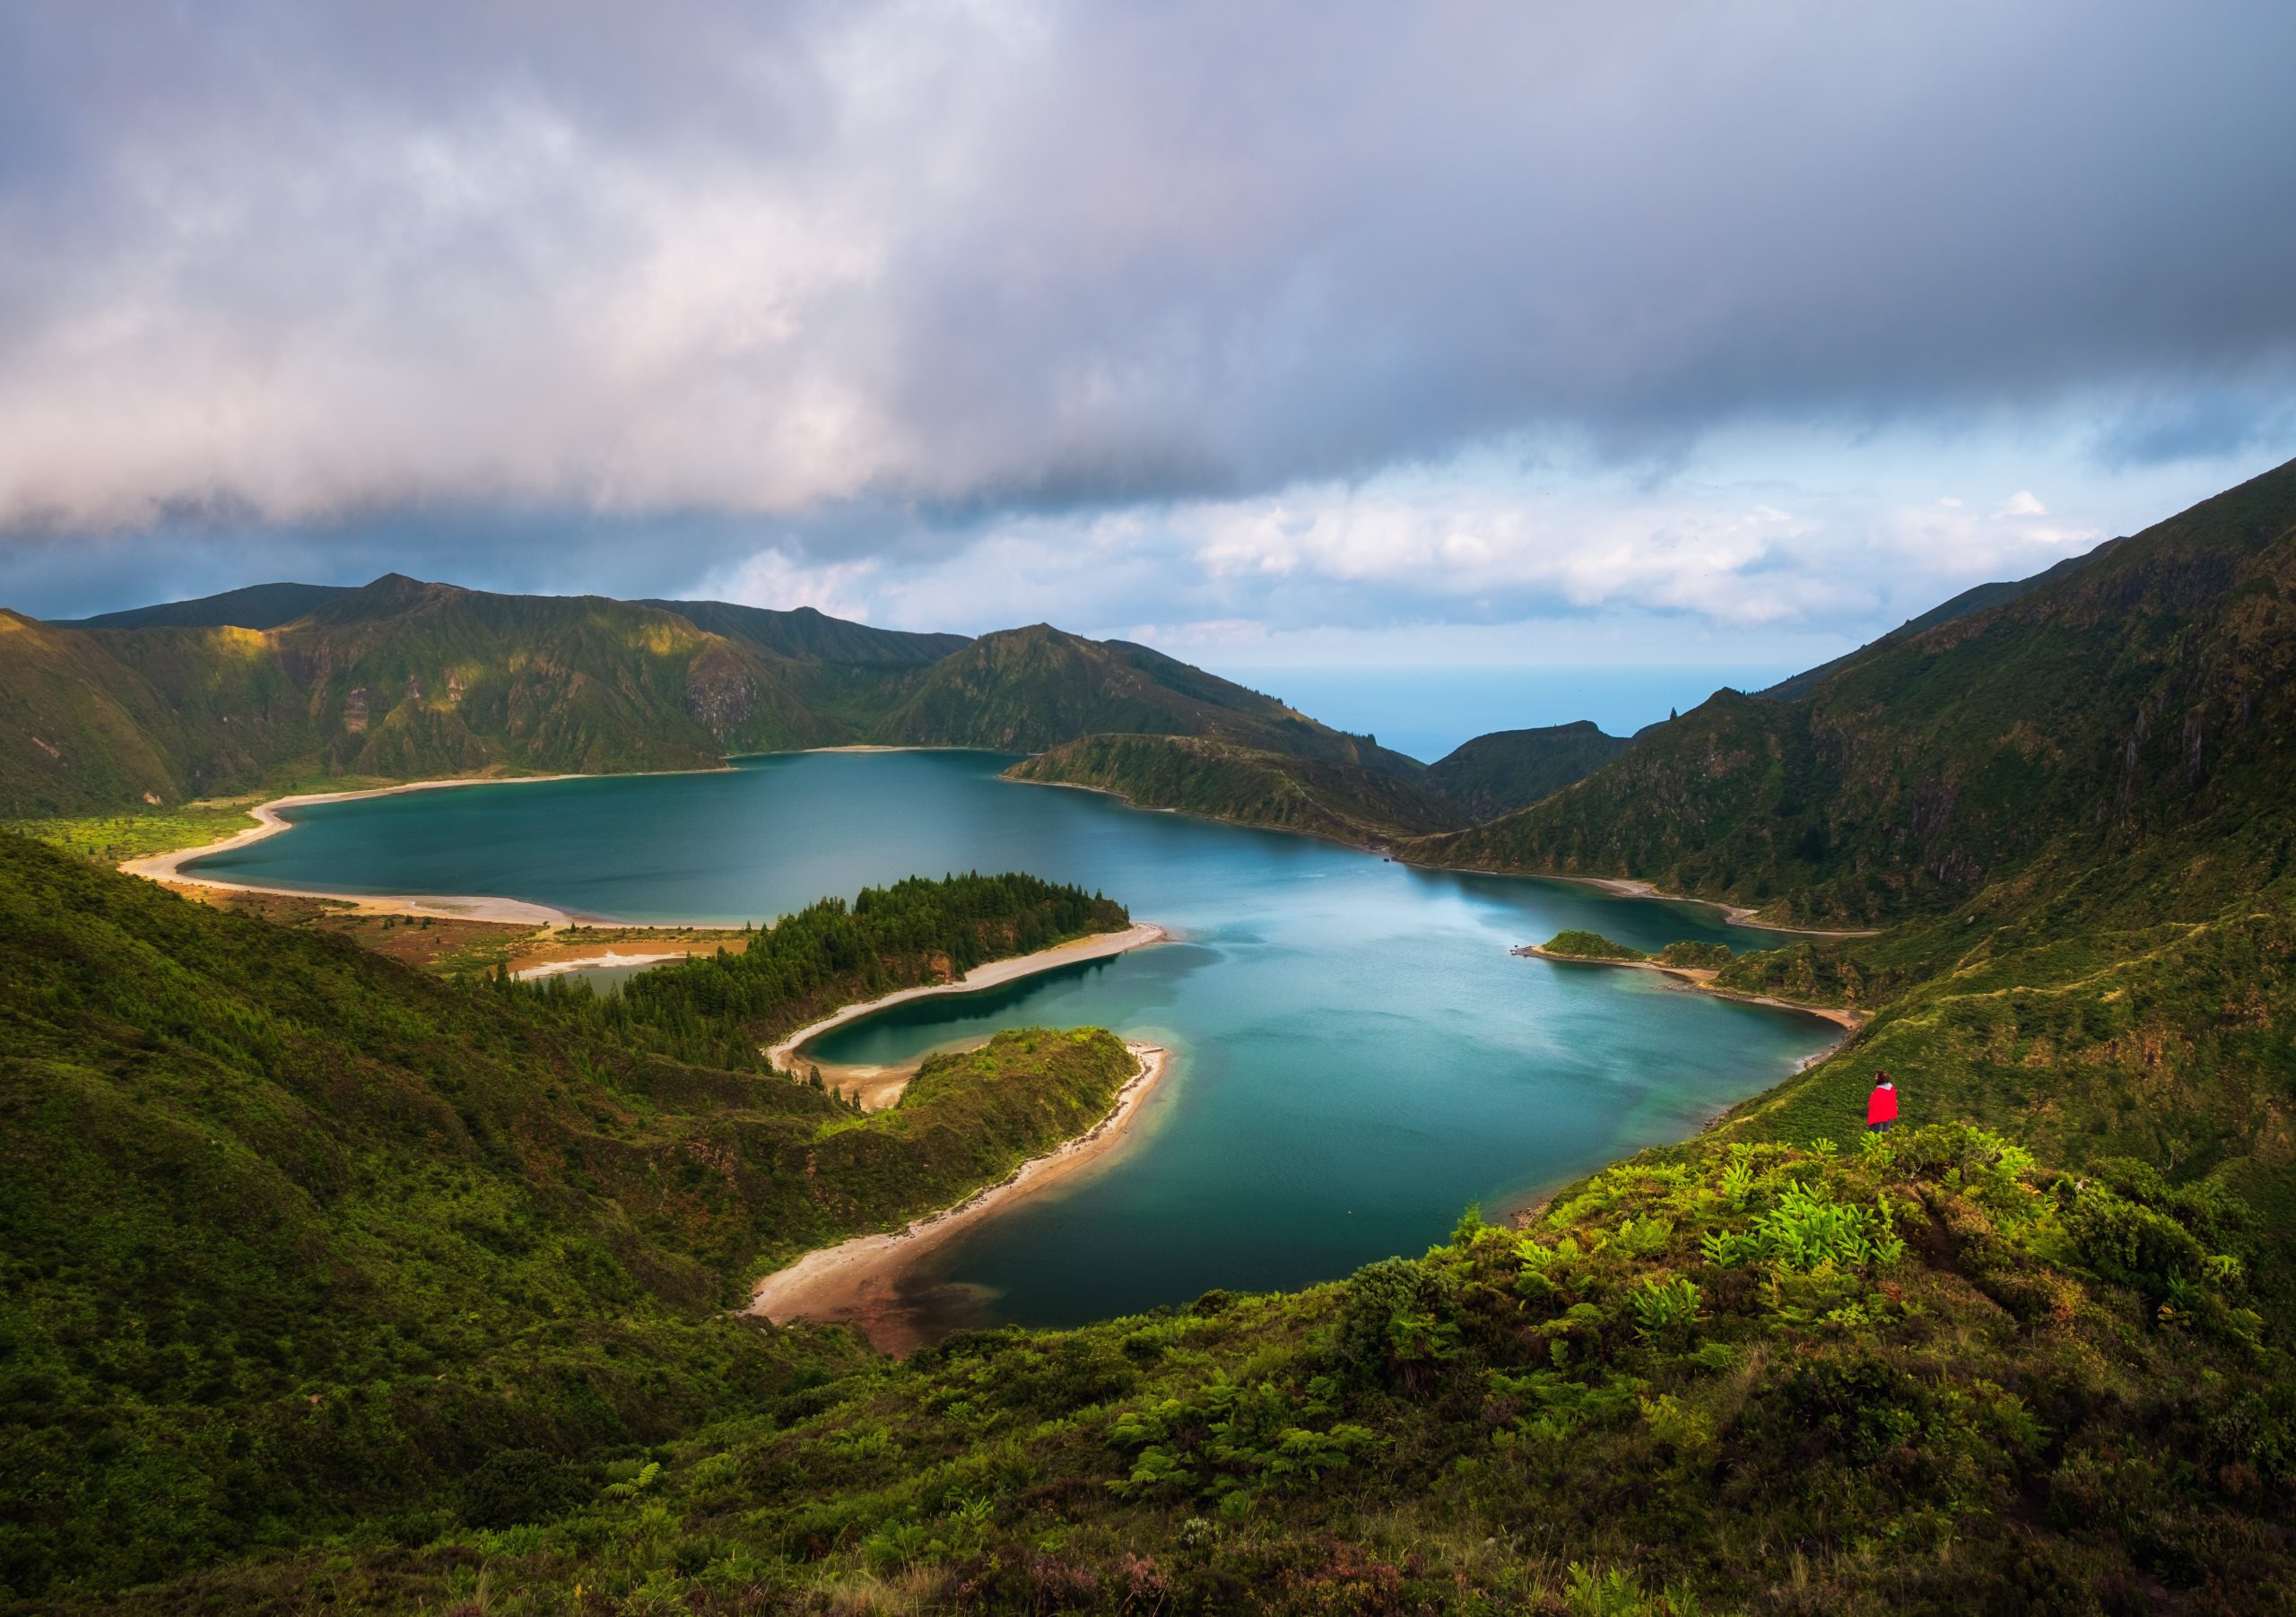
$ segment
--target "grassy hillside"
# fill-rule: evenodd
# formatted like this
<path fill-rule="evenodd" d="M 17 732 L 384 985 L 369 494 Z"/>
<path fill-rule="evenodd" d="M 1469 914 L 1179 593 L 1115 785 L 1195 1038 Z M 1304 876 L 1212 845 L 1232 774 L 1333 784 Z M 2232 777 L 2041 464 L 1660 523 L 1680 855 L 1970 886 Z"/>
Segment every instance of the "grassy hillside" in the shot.
<path fill-rule="evenodd" d="M 0 621 L 11 654 L 0 661 L 0 820 L 97 816 L 295 782 L 317 790 L 331 778 L 406 778 L 502 771 L 605 772 L 708 768 L 731 754 L 861 742 L 1039 751 L 1105 731 L 1192 735 L 1414 779 L 1424 767 L 1144 647 L 1090 641 L 1042 626 L 984 638 L 900 633 L 839 621 L 808 609 L 779 613 L 725 604 L 497 596 L 392 576 L 354 591 L 280 585 L 107 617 L 127 627 L 62 628 L 9 614 Z M 1410 829 L 1433 830 L 1452 822 L 1422 815 Z M 281 622 L 274 615 L 308 600 L 307 609 Z"/>
<path fill-rule="evenodd" d="M 1562 725 L 1493 733 L 1474 738 L 1429 767 L 1428 783 L 1457 806 L 1469 823 L 1493 819 L 1538 801 L 1587 776 L 1612 760 L 1630 744 L 1628 739 L 1610 735 L 1588 720 Z"/>
<path fill-rule="evenodd" d="M 1113 792 L 1141 806 L 1177 810 L 1357 843 L 1378 843 L 1458 823 L 1458 817 L 1441 799 L 1408 780 L 1379 769 L 1274 752 L 1196 737 L 1116 735 L 1090 736 L 1025 760 L 1006 772 L 1018 780 L 1085 786 Z"/>
<path fill-rule="evenodd" d="M 168 626 L 71 630 L 7 617 L 13 650 L 0 676 L 0 813 L 19 817 L 95 813 L 146 798 L 163 804 L 258 787 L 287 777 L 376 776 L 401 778 L 501 769 L 557 771 L 711 768 L 727 752 L 839 742 L 849 728 L 809 709 L 788 685 L 784 663 L 761 648 L 705 633 L 675 615 L 598 598 L 505 597 L 394 578 L 330 596 L 311 612 L 272 630 Z"/>
<path fill-rule="evenodd" d="M 1579 1186 L 1523 1232 L 1464 1221 L 1452 1242 L 1292 1297 L 1229 1297 L 1071 1332 L 962 1334 L 900 1367 L 872 1367 L 657 1447 L 629 1484 L 528 1506 L 521 1526 L 449 1529 L 439 1542 L 384 1554 L 304 1553 L 234 1569 L 124 1604 L 136 1613 L 312 1603 L 515 1613 L 582 1611 L 1548 1613 L 1591 1617 L 1725 1613 L 2283 1612 L 2295 1573 L 2288 1500 L 2296 1475 L 2296 1401 L 2283 1353 L 2260 1338 L 2239 1208 L 2166 1191 L 2140 1169 L 2075 1180 L 1979 1132 L 1935 1126 L 1849 1152 L 1707 1144 L 1648 1152 Z"/>
<path fill-rule="evenodd" d="M 0 609 L 0 813 L 14 815 L 65 813 L 141 803 L 177 802 L 188 795 L 167 738 L 173 726 L 164 699 L 144 680 L 110 656 L 88 637 Z"/>
<path fill-rule="evenodd" d="M 1977 1119 L 2067 1165 L 2135 1158 L 2187 1190 L 2234 1192 L 2258 1208 L 2274 1260 L 2257 1280 L 2270 1313 L 2296 1320 L 2296 755 L 2289 742 L 2296 623 L 2296 474 L 2284 468 L 2132 539 L 2009 602 L 1867 654 L 1796 704 L 1726 697 L 1642 739 L 1617 763 L 1538 807 L 1441 844 L 1581 867 L 1617 857 L 1613 870 L 1818 919 L 1895 921 L 1874 936 L 1803 942 L 1739 956 L 1716 979 L 1726 989 L 1874 1010 L 1874 1021 L 1837 1056 L 1735 1111 L 1722 1126 L 1735 1139 L 1850 1139 L 1874 1070 L 1892 1072 L 1909 1120 Z"/>
<path fill-rule="evenodd" d="M 1918 634 L 1947 622 L 2013 601 L 2102 557 L 2126 540 L 2117 539 L 2105 541 L 2090 551 L 2061 561 L 2041 572 L 2021 580 L 1988 582 L 1970 588 L 1912 618 L 1866 647 L 1793 676 L 1758 693 L 1773 700 L 1793 700 L 1807 695 L 1826 679 L 1865 656 L 1878 645 Z"/>
<path fill-rule="evenodd" d="M 775 610 L 718 602 L 646 599 L 634 604 L 675 613 L 710 633 L 749 641 L 786 658 L 813 663 L 891 666 L 920 666 L 940 660 L 970 644 L 969 636 L 944 633 L 918 633 L 886 630 L 831 617 L 812 607 Z"/>
<path fill-rule="evenodd" d="M 228 627 L 264 630 L 290 622 L 339 596 L 351 593 L 350 587 L 277 582 L 251 586 L 209 596 L 115 611 L 80 620 L 55 620 L 56 626 L 74 628 Z"/>
<path fill-rule="evenodd" d="M 1249 748 L 1380 769 L 1411 779 L 1424 767 L 1363 739 L 1330 729 L 1275 700 L 1139 646 L 1117 641 L 1097 642 L 1039 625 L 982 637 L 932 667 L 907 698 L 871 726 L 866 739 L 890 744 L 958 745 L 1034 753 L 1093 735 L 1195 735 Z"/>
<path fill-rule="evenodd" d="M 2194 508 L 2007 604 L 1869 649 L 1796 702 L 1726 694 L 1639 737 L 1615 761 L 1561 794 L 1496 822 L 1415 848 L 1429 862 L 1492 869 L 1638 876 L 1674 891 L 1761 907 L 1770 919 L 1853 926 L 1949 910 L 2062 846 L 2074 865 L 2106 865 L 2222 811 L 2241 813 L 2285 797 L 2296 784 L 2290 739 L 2296 719 L 2296 471 L 2294 463 Z"/>
<path fill-rule="evenodd" d="M 890 1112 L 867 1117 L 766 1068 L 751 1046 L 739 1066 L 695 1065 L 675 1051 L 711 1042 L 669 1014 L 648 1033 L 565 989 L 441 982 L 332 937 L 222 914 L 18 838 L 0 837 L 0 1590 L 32 1601 L 60 1578 L 106 1586 L 170 1577 L 213 1558 L 336 1534 L 421 1543 L 451 1524 L 511 1521 L 549 1504 L 597 1497 L 613 1462 L 704 1420 L 762 1410 L 847 1361 L 849 1351 L 726 1317 L 768 1256 L 900 1221 L 992 1181 L 1104 1114 L 1133 1063 L 1106 1033 L 1012 1035 L 935 1074 Z M 829 969 L 886 943 L 848 915 L 842 929 L 817 916 L 807 940 Z M 996 945 L 977 899 L 958 892 L 944 925 Z M 921 926 L 934 883 L 918 883 L 898 909 Z"/>

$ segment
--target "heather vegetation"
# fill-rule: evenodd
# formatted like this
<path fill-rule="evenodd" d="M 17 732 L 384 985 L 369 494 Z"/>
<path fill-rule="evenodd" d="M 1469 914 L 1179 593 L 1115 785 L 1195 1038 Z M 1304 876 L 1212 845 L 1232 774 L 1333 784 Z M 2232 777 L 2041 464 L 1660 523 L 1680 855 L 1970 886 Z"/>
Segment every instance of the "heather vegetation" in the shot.
<path fill-rule="evenodd" d="M 446 1527 L 434 1542 L 392 1555 L 306 1553 L 225 1570 L 126 1603 L 131 1611 L 313 1601 L 536 1611 L 1300 1611 L 1570 1613 L 2283 1611 L 2292 1573 L 2284 1500 L 2296 1477 L 2296 1392 L 2251 1294 L 2255 1232 L 2231 1202 L 2177 1194 L 2137 1167 L 2067 1177 L 1984 1131 L 1939 1125 L 1840 1150 L 1709 1143 L 1648 1152 L 1571 1187 L 1525 1229 L 1465 1221 L 1448 1243 L 1294 1296 L 1207 1295 L 1192 1306 L 1057 1334 L 1005 1331 L 955 1336 L 900 1366 L 877 1361 L 648 1447 L 504 1521 Z"/>

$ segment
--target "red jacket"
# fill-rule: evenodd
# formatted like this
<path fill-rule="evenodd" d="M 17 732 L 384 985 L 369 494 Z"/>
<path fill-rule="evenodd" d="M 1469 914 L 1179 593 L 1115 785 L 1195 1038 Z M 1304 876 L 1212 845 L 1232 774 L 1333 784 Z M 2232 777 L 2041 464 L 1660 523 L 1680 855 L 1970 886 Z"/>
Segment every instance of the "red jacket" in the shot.
<path fill-rule="evenodd" d="M 1892 1085 L 1884 1083 L 1876 1086 L 1869 1098 L 1868 1115 L 1868 1125 L 1887 1121 L 1894 1121 L 1898 1115 L 1896 1092 Z"/>

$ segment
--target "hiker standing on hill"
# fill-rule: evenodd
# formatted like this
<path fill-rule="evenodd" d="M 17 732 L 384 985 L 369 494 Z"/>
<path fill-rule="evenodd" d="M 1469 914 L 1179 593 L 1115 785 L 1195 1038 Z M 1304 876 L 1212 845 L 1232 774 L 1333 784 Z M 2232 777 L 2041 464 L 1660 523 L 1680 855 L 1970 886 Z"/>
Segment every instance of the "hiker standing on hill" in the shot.
<path fill-rule="evenodd" d="M 1868 1132 L 1885 1132 L 1894 1125 L 1898 1116 L 1897 1098 L 1894 1086 L 1885 1071 L 1875 1074 L 1876 1083 L 1869 1098 L 1868 1109 Z"/>

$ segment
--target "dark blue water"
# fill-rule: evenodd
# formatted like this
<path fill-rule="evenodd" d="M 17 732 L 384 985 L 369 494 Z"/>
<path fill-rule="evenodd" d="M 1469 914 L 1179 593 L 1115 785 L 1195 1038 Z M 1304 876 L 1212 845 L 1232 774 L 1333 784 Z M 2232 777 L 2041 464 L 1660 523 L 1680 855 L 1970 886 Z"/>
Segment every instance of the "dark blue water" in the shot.
<path fill-rule="evenodd" d="M 1762 947 L 1776 937 L 1726 926 L 1702 906 L 1608 897 L 1570 883 L 1422 871 L 1318 841 L 1131 809 L 1100 795 L 1002 782 L 993 754 L 906 752 L 778 756 L 718 773 L 474 787 L 298 810 L 293 832 L 201 862 L 202 873 L 317 891 L 493 894 L 620 919 L 765 920 L 817 898 L 914 874 L 1017 868 L 1100 889 L 1185 940 L 972 995 L 912 1002 L 819 1040 L 813 1053 L 833 1063 L 886 1063 L 1008 1025 L 1099 1023 L 1173 1047 L 1179 1058 L 1126 1145 L 1093 1169 L 979 1225 L 935 1255 L 932 1278 L 977 1289 L 994 1317 L 1057 1325 L 1192 1298 L 1208 1288 L 1268 1289 L 1344 1275 L 1363 1262 L 1439 1240 L 1471 1201 L 1495 1209 L 1646 1144 L 1688 1135 L 1712 1112 L 1781 1078 L 1833 1033 L 1814 1019 L 1701 997 L 1651 975 L 1512 958 L 1508 949 L 1578 926 L 1647 948 L 1683 937 Z"/>

